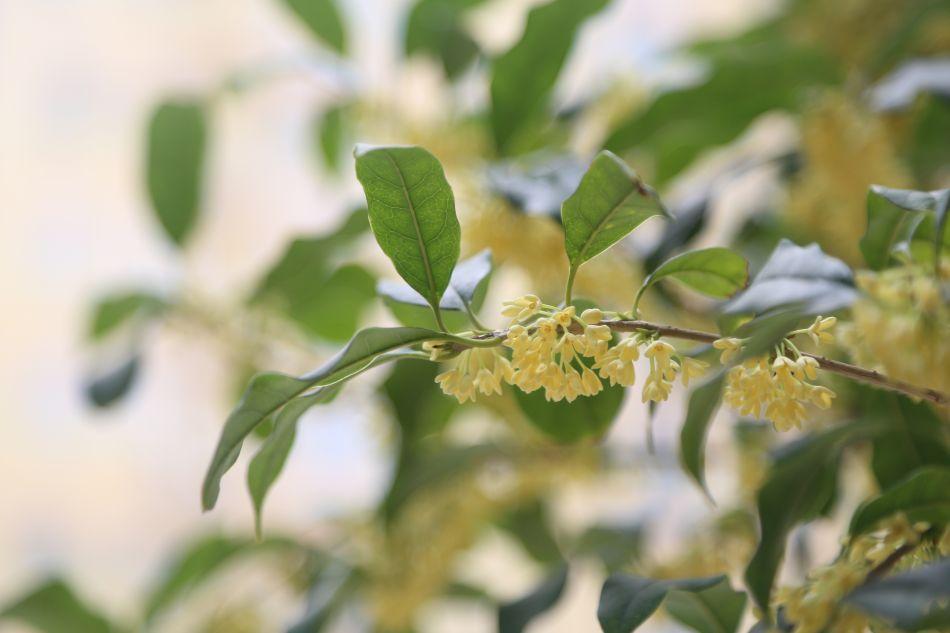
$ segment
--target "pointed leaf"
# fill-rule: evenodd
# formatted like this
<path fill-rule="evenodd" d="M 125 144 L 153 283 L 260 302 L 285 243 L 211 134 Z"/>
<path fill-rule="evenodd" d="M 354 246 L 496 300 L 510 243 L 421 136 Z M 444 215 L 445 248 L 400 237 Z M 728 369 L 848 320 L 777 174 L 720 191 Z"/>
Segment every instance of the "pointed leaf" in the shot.
<path fill-rule="evenodd" d="M 244 439 L 265 419 L 293 399 L 313 387 L 329 385 L 348 378 L 368 367 L 376 357 L 386 352 L 410 345 L 440 338 L 440 334 L 425 328 L 368 328 L 358 332 L 339 353 L 318 369 L 299 378 L 277 373 L 259 374 L 252 379 L 237 407 L 233 410 L 225 424 L 207 472 L 202 489 L 202 506 L 206 511 L 214 507 L 218 496 L 221 478 L 237 459 Z"/>
<path fill-rule="evenodd" d="M 358 145 L 355 151 L 357 176 L 366 194 L 371 226 L 381 248 L 392 261 L 398 273 L 415 290 L 424 297 L 433 310 L 437 310 L 459 256 L 460 242 L 460 227 L 455 211 L 454 197 L 438 159 L 420 147 L 373 147 Z"/>
<path fill-rule="evenodd" d="M 50 579 L 7 606 L 0 607 L 0 621 L 15 621 L 25 624 L 33 630 L 44 633 L 116 633 L 119 629 L 81 600 L 66 583 L 59 579 Z"/>
<path fill-rule="evenodd" d="M 680 459 L 684 469 L 689 473 L 710 499 L 712 498 L 705 481 L 705 445 L 709 426 L 719 405 L 724 378 L 724 374 L 720 372 L 695 389 L 690 396 L 686 417 L 680 435 Z"/>
<path fill-rule="evenodd" d="M 153 209 L 166 232 L 177 245 L 182 245 L 196 224 L 199 212 L 207 135 L 206 116 L 202 105 L 195 102 L 180 101 L 161 103 L 152 114 L 148 128 L 146 177 L 147 187 Z"/>
<path fill-rule="evenodd" d="M 690 591 L 700 591 L 711 587 L 725 580 L 723 576 L 696 579 L 656 580 L 620 573 L 614 573 L 603 583 L 597 615 L 603 633 L 630 633 L 646 621 L 657 609 L 671 590 Z"/>
<path fill-rule="evenodd" d="M 727 578 L 711 587 L 695 592 L 673 591 L 668 595 L 664 607 L 675 619 L 699 633 L 733 633 L 737 631 L 743 614 L 747 598 L 745 593 L 732 589 Z"/>
<path fill-rule="evenodd" d="M 945 465 L 927 467 L 917 470 L 905 479 L 884 491 L 876 497 L 862 503 L 854 513 L 849 530 L 852 537 L 857 536 L 874 528 L 878 522 L 897 513 L 903 513 L 911 523 L 922 521 L 935 525 L 943 525 L 950 521 L 950 467 Z"/>
<path fill-rule="evenodd" d="M 165 300 L 155 295 L 145 292 L 125 292 L 110 295 L 100 298 L 95 305 L 89 329 L 89 339 L 96 341 L 101 340 L 114 331 L 126 324 L 135 321 L 140 321 L 160 313 L 166 306 Z"/>
<path fill-rule="evenodd" d="M 521 633 L 534 618 L 551 608 L 559 599 L 566 585 L 568 572 L 567 565 L 562 565 L 559 569 L 537 587 L 531 593 L 516 601 L 501 605 L 498 612 L 498 633 Z"/>
<path fill-rule="evenodd" d="M 335 0 L 285 0 L 286 4 L 307 27 L 312 34 L 338 52 L 346 53 L 346 34 L 342 18 Z"/>
<path fill-rule="evenodd" d="M 741 255 L 727 248 L 715 247 L 682 253 L 660 264 L 644 281 L 637 295 L 635 303 L 635 311 L 643 292 L 662 278 L 673 278 L 699 292 L 715 298 L 726 299 L 745 287 L 749 275 L 747 262 Z"/>
<path fill-rule="evenodd" d="M 602 252 L 625 236 L 646 220 L 656 215 L 669 216 L 656 193 L 642 182 L 639 178 L 625 163 L 612 153 L 604 151 L 597 155 L 575 191 L 562 205 L 562 219 L 565 235 L 565 245 L 572 271 L 576 270 L 581 264 Z"/>
<path fill-rule="evenodd" d="M 465 30 L 464 23 L 465 14 L 470 9 L 482 4 L 485 0 L 418 0 L 410 11 L 406 25 L 404 46 L 406 55 L 410 56 L 419 53 L 426 53 L 438 57 L 441 61 L 447 77 L 452 80 L 462 73 L 475 59 L 479 51 L 478 47 Z"/>

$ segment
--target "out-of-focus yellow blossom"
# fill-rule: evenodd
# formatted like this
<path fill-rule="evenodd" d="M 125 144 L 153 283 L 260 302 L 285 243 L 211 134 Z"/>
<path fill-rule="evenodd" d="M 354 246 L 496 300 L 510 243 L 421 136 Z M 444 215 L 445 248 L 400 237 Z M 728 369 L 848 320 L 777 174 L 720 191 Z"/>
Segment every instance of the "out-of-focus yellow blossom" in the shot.
<path fill-rule="evenodd" d="M 710 365 L 707 362 L 688 357 L 682 357 L 681 368 L 681 379 L 684 386 L 688 387 L 690 380 L 703 375 Z"/>
<path fill-rule="evenodd" d="M 733 360 L 739 353 L 742 346 L 742 342 L 739 338 L 727 337 L 725 338 L 721 338 L 713 342 L 713 347 L 716 349 L 721 350 L 720 361 L 723 364 L 727 364 Z"/>
<path fill-rule="evenodd" d="M 500 394 L 502 382 L 511 381 L 512 369 L 510 363 L 496 348 L 471 348 L 462 352 L 456 360 L 453 368 L 438 375 L 435 379 L 446 394 L 454 396 L 459 402 L 474 401 L 477 393 L 485 395 Z"/>
<path fill-rule="evenodd" d="M 863 295 L 852 305 L 852 320 L 842 333 L 841 342 L 858 364 L 881 370 L 890 377 L 946 391 L 950 389 L 950 304 L 943 298 L 944 288 L 950 281 L 950 263 L 944 263 L 938 279 L 931 267 L 903 266 L 879 272 L 862 271 L 855 280 Z"/>
<path fill-rule="evenodd" d="M 806 332 L 815 345 L 826 344 L 834 343 L 834 337 L 830 332 L 837 322 L 836 317 L 826 317 L 818 316 L 812 325 L 807 328 Z"/>

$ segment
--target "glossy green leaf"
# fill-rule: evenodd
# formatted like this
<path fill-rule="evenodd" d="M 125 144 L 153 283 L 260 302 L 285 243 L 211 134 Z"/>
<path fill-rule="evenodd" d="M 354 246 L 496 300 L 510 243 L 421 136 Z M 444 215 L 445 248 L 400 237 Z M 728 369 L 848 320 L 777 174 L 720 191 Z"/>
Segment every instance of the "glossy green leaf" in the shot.
<path fill-rule="evenodd" d="M 543 117 L 553 88 L 570 51 L 577 32 L 584 21 L 601 10 L 607 4 L 607 0 L 553 0 L 531 10 L 527 17 L 524 33 L 516 44 L 493 62 L 491 81 L 491 125 L 496 147 L 501 154 L 508 154 L 517 145 L 518 137 L 537 119 Z"/>
<path fill-rule="evenodd" d="M 187 101 L 163 102 L 152 113 L 147 130 L 147 157 L 146 174 L 147 188 L 153 209 L 166 233 L 179 246 L 183 244 L 197 222 L 200 206 L 208 126 L 203 104 Z"/>
<path fill-rule="evenodd" d="M 877 430 L 872 424 L 855 423 L 840 426 L 806 436 L 785 446 L 779 453 L 766 481 L 760 489 L 757 498 L 760 540 L 756 550 L 745 572 L 746 585 L 757 605 L 763 610 L 767 610 L 775 576 L 785 552 L 787 537 L 794 526 L 822 515 L 835 494 L 839 456 L 845 445 L 856 438 L 870 435 Z"/>
<path fill-rule="evenodd" d="M 457 77 L 474 61 L 480 49 L 464 28 L 464 19 L 466 11 L 483 3 L 485 0 L 419 0 L 413 5 L 407 20 L 404 45 L 407 57 L 421 52 L 432 55 L 441 61 L 446 75 L 450 80 Z"/>
<path fill-rule="evenodd" d="M 723 311 L 729 314 L 759 314 L 784 306 L 795 305 L 802 314 L 827 314 L 846 307 L 852 303 L 857 295 L 854 284 L 852 271 L 845 263 L 824 253 L 817 244 L 801 247 L 786 239 L 782 239 L 748 288 L 727 303 Z"/>
<path fill-rule="evenodd" d="M 709 427 L 719 404 L 725 375 L 721 371 L 691 392 L 686 417 L 680 435 L 680 460 L 683 467 L 697 483 L 708 497 L 712 499 L 705 480 L 705 445 Z"/>
<path fill-rule="evenodd" d="M 119 365 L 93 377 L 85 386 L 85 392 L 89 402 L 97 407 L 104 408 L 116 403 L 129 392 L 136 380 L 139 371 L 140 359 L 138 354 L 133 354 Z"/>
<path fill-rule="evenodd" d="M 726 580 L 723 576 L 695 579 L 656 580 L 620 573 L 615 573 L 608 577 L 602 588 L 597 615 L 603 633 L 630 633 L 646 621 L 659 607 L 670 591 L 675 590 L 692 592 L 707 589 Z"/>
<path fill-rule="evenodd" d="M 339 53 L 345 53 L 347 46 L 346 32 L 340 12 L 335 0 L 284 0 L 286 4 L 307 27 L 311 34 Z"/>
<path fill-rule="evenodd" d="M 579 397 L 572 402 L 563 401 L 555 402 L 546 400 L 543 390 L 525 393 L 519 389 L 513 390 L 519 406 L 532 426 L 559 443 L 568 444 L 579 442 L 586 439 L 598 439 L 604 435 L 621 409 L 626 391 L 621 386 L 605 387 L 601 392 L 592 397 Z"/>
<path fill-rule="evenodd" d="M 697 591 L 673 591 L 667 596 L 664 607 L 671 616 L 689 628 L 700 633 L 735 633 L 738 629 L 744 611 L 747 598 L 745 593 L 732 589 L 727 578 L 711 587 Z"/>
<path fill-rule="evenodd" d="M 164 300 L 157 296 L 146 292 L 126 292 L 108 295 L 99 299 L 94 307 L 89 329 L 89 338 L 95 341 L 102 340 L 111 333 L 129 323 L 142 320 L 159 313 L 166 307 Z"/>
<path fill-rule="evenodd" d="M 399 275 L 437 311 L 440 300 L 447 287 L 459 255 L 460 243 L 460 227 L 455 211 L 454 196 L 438 160 L 426 150 L 418 147 L 373 147 L 358 145 L 355 151 L 357 176 L 366 194 L 371 226 L 381 248 L 392 261 Z"/>
<path fill-rule="evenodd" d="M 922 521 L 935 525 L 943 525 L 950 521 L 950 466 L 946 465 L 940 466 L 931 466 L 919 469 L 903 480 L 885 490 L 877 496 L 862 503 L 855 512 L 852 518 L 849 530 L 853 537 L 873 529 L 880 521 L 897 513 L 903 513 L 911 523 Z"/>
<path fill-rule="evenodd" d="M 699 292 L 718 299 L 727 299 L 746 286 L 749 277 L 748 264 L 741 255 L 727 248 L 714 247 L 682 253 L 669 259 L 658 266 L 643 282 L 635 300 L 635 312 L 642 295 L 649 287 L 664 278 L 672 278 Z"/>
<path fill-rule="evenodd" d="M 239 455 L 243 441 L 255 427 L 290 401 L 313 387 L 330 385 L 348 378 L 365 369 L 380 355 L 402 347 L 440 338 L 437 332 L 425 329 L 397 327 L 393 328 L 369 328 L 359 331 L 340 352 L 317 370 L 298 378 L 278 373 L 265 373 L 256 375 L 249 384 L 242 399 L 226 421 L 206 475 L 202 489 L 202 505 L 205 510 L 213 509 L 218 496 L 221 478 L 234 463 Z"/>
<path fill-rule="evenodd" d="M 853 590 L 843 599 L 846 604 L 875 617 L 902 631 L 943 630 L 950 628 L 950 559 L 945 558 L 934 563 L 864 584 Z"/>
<path fill-rule="evenodd" d="M 11 603 L 0 607 L 0 622 L 7 621 L 19 622 L 41 633 L 114 633 L 121 630 L 80 599 L 66 583 L 59 579 L 52 579 L 47 581 Z"/>
<path fill-rule="evenodd" d="M 288 455 L 295 441 L 297 424 L 301 416 L 313 406 L 330 402 L 338 393 L 341 385 L 337 384 L 318 389 L 310 394 L 294 399 L 283 408 L 276 416 L 273 429 L 261 445 L 248 467 L 247 476 L 247 484 L 254 506 L 256 535 L 260 539 L 262 532 L 262 517 L 264 501 L 268 492 L 282 471 Z"/>
<path fill-rule="evenodd" d="M 873 185 L 869 190 L 867 200 L 867 229 L 860 242 L 860 248 L 870 269 L 878 270 L 887 266 L 896 250 L 912 240 L 925 216 L 931 212 L 935 213 L 936 219 L 935 231 L 933 231 L 934 249 L 941 249 L 944 241 L 943 227 L 946 221 L 948 205 L 950 205 L 950 188 L 931 192 L 894 189 Z"/>
<path fill-rule="evenodd" d="M 561 596 L 567 583 L 568 570 L 566 565 L 562 565 L 559 569 L 546 579 L 531 592 L 519 600 L 501 605 L 498 611 L 498 633 L 520 633 L 525 630 L 529 623 L 539 615 L 553 607 Z"/>
<path fill-rule="evenodd" d="M 562 222 L 565 234 L 565 247 L 573 274 L 581 264 L 602 252 L 625 236 L 650 217 L 668 215 L 656 192 L 644 184 L 626 164 L 612 153 L 604 151 L 598 154 L 585 174 L 575 192 L 562 204 Z"/>

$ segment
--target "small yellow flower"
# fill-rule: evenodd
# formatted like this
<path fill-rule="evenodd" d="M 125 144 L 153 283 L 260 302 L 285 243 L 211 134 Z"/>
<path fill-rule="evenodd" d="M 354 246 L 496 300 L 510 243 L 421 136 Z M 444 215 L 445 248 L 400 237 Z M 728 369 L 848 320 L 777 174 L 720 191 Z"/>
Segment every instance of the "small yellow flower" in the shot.
<path fill-rule="evenodd" d="M 568 306 L 554 314 L 553 318 L 557 325 L 564 329 L 568 329 L 572 323 L 576 311 L 574 306 Z"/>
<path fill-rule="evenodd" d="M 599 309 L 595 308 L 585 309 L 581 315 L 581 319 L 585 324 L 592 325 L 600 323 L 603 319 L 603 312 Z"/>
<path fill-rule="evenodd" d="M 688 357 L 682 357 L 682 364 L 681 379 L 684 386 L 688 387 L 691 379 L 703 375 L 710 364 L 700 360 Z"/>
<path fill-rule="evenodd" d="M 512 319 L 512 322 L 522 321 L 529 318 L 534 315 L 539 311 L 541 304 L 540 298 L 532 294 L 528 294 L 515 300 L 503 302 L 504 308 L 501 315 Z"/>
<path fill-rule="evenodd" d="M 720 363 L 724 365 L 729 363 L 734 358 L 738 355 L 742 348 L 742 342 L 740 339 L 732 337 L 727 337 L 725 338 L 720 338 L 713 342 L 713 347 L 716 349 L 722 350 L 722 354 L 720 356 Z"/>
<path fill-rule="evenodd" d="M 817 316 L 813 324 L 805 330 L 816 346 L 824 343 L 829 344 L 834 342 L 834 336 L 829 332 L 835 325 L 837 321 L 836 317 L 829 317 L 825 318 Z"/>
<path fill-rule="evenodd" d="M 513 372 L 509 362 L 497 348 L 471 348 L 462 352 L 456 360 L 453 368 L 438 375 L 435 380 L 446 394 L 454 396 L 459 402 L 474 401 L 478 392 L 484 395 L 501 394 L 501 383 L 512 381 Z"/>

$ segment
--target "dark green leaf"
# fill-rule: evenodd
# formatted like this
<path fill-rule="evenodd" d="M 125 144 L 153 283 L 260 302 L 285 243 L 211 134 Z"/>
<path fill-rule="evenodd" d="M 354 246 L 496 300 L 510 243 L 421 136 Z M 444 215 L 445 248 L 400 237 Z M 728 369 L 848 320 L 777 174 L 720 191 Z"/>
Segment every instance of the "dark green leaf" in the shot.
<path fill-rule="evenodd" d="M 103 408 L 112 405 L 126 395 L 134 384 L 138 373 L 140 361 L 138 355 L 134 354 L 118 366 L 95 377 L 86 385 L 86 394 L 90 402 L 97 407 Z"/>
<path fill-rule="evenodd" d="M 939 248 L 943 241 L 942 228 L 950 201 L 950 188 L 931 192 L 894 189 L 873 185 L 869 190 L 867 200 L 867 229 L 860 242 L 860 248 L 869 267 L 875 270 L 883 269 L 890 261 L 892 254 L 904 243 L 910 242 L 927 213 L 936 212 L 936 222 L 934 236 L 935 248 Z M 936 234 L 941 234 L 939 241 Z"/>
<path fill-rule="evenodd" d="M 699 633 L 733 633 L 737 631 L 745 608 L 746 594 L 731 588 L 728 579 L 724 579 L 715 585 L 706 589 L 692 592 L 671 591 L 666 600 L 665 608 L 675 619 Z"/>
<path fill-rule="evenodd" d="M 168 236 L 178 245 L 182 245 L 197 222 L 201 196 L 205 149 L 207 141 L 207 125 L 205 111 L 200 103 L 179 101 L 162 103 L 152 113 L 148 128 L 147 167 L 147 186 L 153 209 Z"/>
<path fill-rule="evenodd" d="M 215 505 L 218 496 L 221 478 L 237 459 L 244 439 L 260 423 L 294 398 L 314 387 L 325 386 L 344 380 L 369 367 L 379 355 L 403 347 L 440 338 L 438 333 L 426 329 L 397 327 L 393 328 L 368 328 L 358 332 L 340 352 L 321 367 L 299 378 L 277 373 L 265 373 L 256 375 L 249 384 L 242 399 L 226 421 L 206 475 L 202 490 L 202 506 L 206 511 Z"/>
<path fill-rule="evenodd" d="M 540 215 L 553 218 L 560 222 L 561 218 L 561 205 L 577 188 L 585 172 L 586 164 L 573 154 L 554 154 L 541 153 L 513 160 L 501 162 L 489 167 L 487 174 L 489 190 L 504 198 L 517 209 L 529 215 Z"/>
<path fill-rule="evenodd" d="M 285 0 L 286 4 L 307 27 L 312 34 L 339 53 L 345 53 L 347 44 L 344 24 L 335 0 Z"/>
<path fill-rule="evenodd" d="M 298 300 L 294 302 L 291 316 L 309 332 L 329 341 L 346 342 L 356 331 L 366 310 L 372 305 L 376 294 L 375 290 L 376 280 L 365 268 L 354 263 L 337 268 L 323 283 L 316 283 L 309 301 Z"/>
<path fill-rule="evenodd" d="M 695 579 L 665 580 L 656 580 L 620 573 L 613 573 L 604 583 L 601 593 L 597 616 L 604 633 L 630 633 L 646 621 L 657 609 L 671 590 L 690 591 L 701 591 L 726 580 L 723 576 Z"/>
<path fill-rule="evenodd" d="M 839 426 L 809 435 L 786 446 L 780 451 L 765 483 L 759 491 L 757 501 L 760 531 L 760 542 L 745 572 L 746 584 L 757 605 L 764 610 L 768 608 L 773 582 L 785 551 L 787 536 L 795 525 L 816 518 L 822 514 L 835 494 L 839 456 L 845 445 L 856 438 L 870 435 L 878 429 L 864 422 Z"/>
<path fill-rule="evenodd" d="M 564 565 L 527 595 L 517 601 L 501 605 L 498 612 L 498 633 L 521 633 L 534 618 L 551 608 L 559 599 L 566 585 L 568 572 L 567 566 Z"/>
<path fill-rule="evenodd" d="M 313 393 L 292 400 L 277 414 L 273 430 L 261 445 L 248 467 L 247 476 L 247 484 L 253 502 L 255 515 L 255 530 L 257 537 L 261 538 L 263 504 L 269 490 L 282 472 L 286 460 L 295 440 L 297 424 L 301 416 L 314 405 L 330 402 L 339 391 L 341 384 L 318 389 Z"/>
<path fill-rule="evenodd" d="M 500 527 L 516 538 L 528 554 L 540 563 L 547 565 L 560 563 L 564 558 L 556 539 L 551 530 L 550 519 L 545 505 L 539 500 L 535 499 L 518 507 L 504 517 L 499 522 Z"/>
<path fill-rule="evenodd" d="M 938 562 L 868 583 L 857 588 L 845 597 L 845 603 L 868 614 L 879 618 L 902 631 L 936 630 L 946 630 L 950 625 L 950 559 L 943 559 Z"/>
<path fill-rule="evenodd" d="M 463 20 L 466 11 L 482 3 L 485 0 L 418 0 L 410 11 L 406 27 L 405 40 L 405 50 L 407 57 L 419 53 L 427 53 L 440 59 L 447 77 L 454 79 L 470 65 L 479 52 L 479 48 L 465 30 Z"/>
<path fill-rule="evenodd" d="M 621 386 L 605 387 L 599 394 L 589 397 L 579 397 L 573 402 L 562 401 L 556 402 L 547 401 L 542 390 L 526 393 L 518 389 L 514 390 L 517 401 L 522 411 L 533 426 L 557 442 L 566 444 L 575 443 L 588 438 L 601 438 L 619 412 L 626 392 Z"/>
<path fill-rule="evenodd" d="M 580 537 L 575 548 L 575 553 L 582 556 L 591 555 L 599 558 L 609 572 L 614 572 L 628 565 L 640 556 L 643 544 L 643 527 L 637 524 L 626 526 L 616 526 L 598 525 L 588 528 Z"/>
<path fill-rule="evenodd" d="M 366 194 L 371 226 L 381 248 L 392 261 L 397 271 L 410 286 L 425 298 L 435 312 L 459 257 L 460 241 L 460 227 L 455 211 L 454 197 L 438 159 L 420 147 L 373 147 L 358 145 L 355 151 L 357 176 Z"/>
<path fill-rule="evenodd" d="M 523 36 L 513 47 L 493 62 L 491 82 L 491 124 L 497 150 L 503 154 L 510 153 L 519 136 L 533 121 L 544 115 L 550 94 L 571 48 L 577 31 L 583 22 L 606 6 L 608 0 L 587 0 L 581 3 L 574 0 L 554 0 L 543 5 L 533 8 L 528 15 Z"/>
<path fill-rule="evenodd" d="M 565 245 L 572 271 L 576 271 L 581 264 L 602 252 L 625 236 L 646 220 L 656 215 L 669 216 L 656 193 L 644 184 L 626 164 L 612 153 L 604 151 L 598 154 L 585 174 L 575 192 L 562 204 L 562 219 L 565 235 Z"/>
<path fill-rule="evenodd" d="M 682 253 L 659 265 L 644 281 L 637 295 L 634 308 L 639 304 L 639 298 L 651 285 L 664 278 L 670 277 L 683 283 L 692 289 L 715 298 L 726 299 L 745 287 L 749 275 L 747 262 L 741 255 L 727 248 L 715 247 Z"/>
<path fill-rule="evenodd" d="M 58 579 L 51 579 L 9 604 L 0 608 L 0 620 L 16 621 L 43 633 L 114 633 L 119 629 L 83 602 L 66 583 Z"/>
<path fill-rule="evenodd" d="M 801 247 L 783 238 L 746 290 L 726 304 L 724 311 L 730 314 L 762 313 L 780 307 L 795 304 L 802 314 L 826 314 L 850 305 L 856 297 L 852 271 L 845 263 L 824 253 L 817 244 Z"/>
<path fill-rule="evenodd" d="M 161 312 L 166 306 L 164 300 L 157 296 L 143 292 L 128 292 L 109 295 L 100 299 L 95 305 L 90 325 L 89 336 L 92 340 L 97 341 L 102 339 L 125 324 L 137 320 L 143 319 Z"/>
<path fill-rule="evenodd" d="M 710 424 L 719 404 L 725 374 L 720 372 L 694 390 L 690 396 L 686 417 L 680 435 L 680 459 L 684 469 L 689 473 L 710 499 L 713 499 L 705 483 L 705 444 Z"/>
<path fill-rule="evenodd" d="M 911 523 L 922 521 L 935 525 L 942 525 L 950 521 L 950 466 L 946 465 L 940 466 L 929 466 L 916 471 L 902 481 L 887 489 L 877 496 L 861 504 L 852 517 L 849 530 L 852 537 L 857 536 L 874 528 L 878 522 L 897 513 L 903 513 Z"/>

